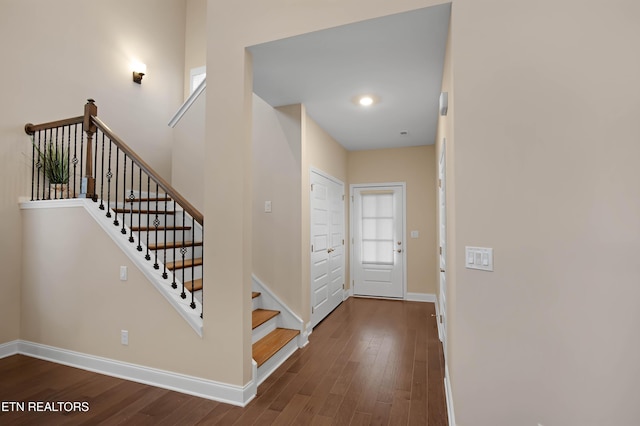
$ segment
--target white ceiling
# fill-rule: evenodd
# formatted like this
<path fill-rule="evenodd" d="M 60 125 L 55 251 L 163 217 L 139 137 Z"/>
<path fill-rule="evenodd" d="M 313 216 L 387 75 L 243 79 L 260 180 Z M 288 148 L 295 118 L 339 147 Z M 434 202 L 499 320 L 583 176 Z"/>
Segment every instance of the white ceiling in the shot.
<path fill-rule="evenodd" d="M 365 21 L 249 47 L 253 56 L 254 92 L 273 107 L 302 103 L 311 117 L 326 131 L 348 150 L 359 150 L 431 144 L 435 142 L 439 100 L 451 4 L 445 4 Z M 364 94 L 371 94 L 379 98 L 379 102 L 366 108 L 353 103 L 354 98 Z M 409 133 L 401 136 L 402 130 Z"/>

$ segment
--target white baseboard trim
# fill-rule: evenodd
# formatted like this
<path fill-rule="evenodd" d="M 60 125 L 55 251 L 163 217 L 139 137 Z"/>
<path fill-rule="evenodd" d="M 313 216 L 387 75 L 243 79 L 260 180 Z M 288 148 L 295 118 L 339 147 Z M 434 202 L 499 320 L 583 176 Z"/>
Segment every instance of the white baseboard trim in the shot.
<path fill-rule="evenodd" d="M 448 417 L 448 422 L 449 426 L 456 426 L 454 411 L 452 394 L 450 378 L 448 368 L 445 364 L 445 379 L 444 377 L 445 395 Z"/>
<path fill-rule="evenodd" d="M 353 296 L 353 288 L 351 288 L 343 290 L 343 301 L 347 300 L 348 298 Z"/>
<path fill-rule="evenodd" d="M 253 380 L 244 386 L 232 385 L 187 375 L 119 361 L 40 344 L 21 340 L 9 343 L 17 345 L 17 353 L 77 368 L 166 389 L 242 407 L 246 406 L 256 396 L 256 386 Z"/>
<path fill-rule="evenodd" d="M 1 344 L 0 345 L 0 359 L 14 355 L 19 353 L 18 345 L 19 341 L 20 340 L 16 340 Z"/>
<path fill-rule="evenodd" d="M 408 292 L 405 296 L 405 300 L 407 301 L 426 302 L 431 303 L 435 303 L 436 301 L 436 295 L 434 294 L 420 293 L 412 293 Z"/>

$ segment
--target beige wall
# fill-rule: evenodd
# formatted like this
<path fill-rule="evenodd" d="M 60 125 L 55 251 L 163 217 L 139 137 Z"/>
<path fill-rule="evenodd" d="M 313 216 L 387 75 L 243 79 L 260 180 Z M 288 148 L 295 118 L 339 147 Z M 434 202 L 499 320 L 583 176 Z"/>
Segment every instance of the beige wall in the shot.
<path fill-rule="evenodd" d="M 454 392 L 458 425 L 637 425 L 640 421 L 640 362 L 640 341 L 637 337 L 640 324 L 640 270 L 635 255 L 640 249 L 640 125 L 640 98 L 638 41 L 640 37 L 640 3 L 633 1 L 499 1 L 455 0 L 453 7 L 453 59 L 455 83 L 455 256 L 460 263 L 456 269 L 456 330 L 454 338 Z M 463 268 L 464 245 L 493 246 L 495 272 L 487 273 Z"/>
<path fill-rule="evenodd" d="M 432 0 L 401 0 L 393 2 L 384 1 L 354 0 L 339 2 L 316 0 L 294 3 L 289 0 L 250 0 L 227 2 L 207 0 L 207 124 L 205 150 L 205 160 L 209 166 L 205 173 L 205 216 L 217 218 L 208 221 L 205 236 L 205 277 L 212 277 L 216 291 L 220 291 L 225 297 L 208 303 L 215 313 L 205 316 L 205 324 L 213 333 L 228 336 L 230 344 L 243 349 L 217 357 L 220 377 L 231 383 L 247 383 L 251 374 L 251 331 L 250 320 L 251 302 L 252 230 L 251 209 L 252 197 L 251 154 L 252 91 L 251 58 L 244 50 L 248 46 L 329 27 L 440 3 Z M 309 210 L 303 190 L 302 211 Z M 309 277 L 308 267 L 303 266 L 302 278 Z M 308 177 L 303 173 L 303 188 Z M 302 249 L 308 250 L 309 245 L 304 246 L 304 232 Z M 308 312 L 302 317 L 310 318 Z M 303 146 L 303 165 L 305 156 Z"/>
<path fill-rule="evenodd" d="M 348 164 L 349 184 L 400 182 L 406 182 L 406 226 L 407 234 L 404 239 L 406 249 L 407 275 L 407 292 L 436 294 L 436 203 L 436 187 L 435 146 L 429 146 L 348 152 Z M 410 238 L 410 233 L 413 229 L 419 231 L 419 238 Z"/>
<path fill-rule="evenodd" d="M 206 12 L 207 4 L 206 0 L 186 0 L 186 6 L 185 44 L 184 67 L 184 100 L 190 95 L 190 70 L 194 68 L 201 67 L 206 65 L 206 45 L 207 41 L 206 30 Z"/>
<path fill-rule="evenodd" d="M 209 354 L 222 350 L 216 339 L 200 338 L 194 331 L 82 207 L 68 208 L 23 210 L 23 255 L 30 260 L 23 268 L 21 315 L 21 338 L 28 341 L 107 358 L 215 380 Z M 129 346 L 120 344 L 120 329 L 129 331 Z M 128 280 L 124 282 L 119 280 L 120 266 L 128 266 Z M 74 235 L 68 235 L 71 228 Z"/>
<path fill-rule="evenodd" d="M 193 206 L 202 211 L 204 203 L 204 170 L 205 166 L 204 155 L 205 123 L 206 90 L 197 98 L 173 129 L 172 157 L 171 168 L 171 183 Z"/>
<path fill-rule="evenodd" d="M 37 123 L 81 115 L 87 98 L 92 97 L 96 100 L 101 118 L 151 165 L 166 178 L 170 178 L 171 150 L 171 133 L 166 123 L 181 102 L 184 54 L 184 2 L 177 0 L 156 0 L 95 2 L 64 0 L 53 2 L 41 0 L 0 0 L 0 42 L 3 60 L 0 89 L 4 101 L 0 105 L 0 179 L 1 184 L 0 203 L 0 270 L 4 271 L 0 289 L 0 342 L 12 340 L 19 336 L 19 296 L 21 253 L 21 221 L 17 201 L 19 196 L 30 194 L 31 154 L 30 143 L 22 128 L 26 122 Z M 143 61 L 148 65 L 148 74 L 140 86 L 132 82 L 130 62 L 135 59 Z"/>
<path fill-rule="evenodd" d="M 300 246 L 302 228 L 301 195 L 300 191 L 302 170 L 301 158 L 302 140 L 301 104 L 274 109 L 255 94 L 253 100 L 253 251 L 253 273 L 272 290 L 294 311 L 300 315 L 305 311 L 302 287 L 306 284 L 301 279 L 302 254 Z M 267 214 L 264 210 L 265 201 L 272 201 L 272 212 Z"/>
<path fill-rule="evenodd" d="M 302 258 L 302 271 L 303 292 L 304 308 L 302 317 L 306 323 L 311 318 L 310 306 L 310 290 L 311 286 L 310 251 L 311 244 L 310 233 L 310 173 L 312 169 L 316 169 L 343 182 L 345 186 L 345 198 L 348 193 L 347 166 L 347 151 L 317 124 L 306 112 L 303 107 L 302 133 L 303 137 L 302 159 L 303 159 L 301 194 L 302 198 L 302 234 L 300 251 L 305 254 Z M 347 243 L 345 247 L 345 289 L 350 281 L 349 270 L 349 247 Z M 345 229 L 345 239 L 348 243 L 349 227 L 348 216 L 348 203 L 345 202 L 345 215 L 344 219 Z"/>
<path fill-rule="evenodd" d="M 454 356 L 450 359 L 459 425 L 566 424 L 636 424 L 640 414 L 633 399 L 638 393 L 637 304 L 640 274 L 631 255 L 638 249 L 639 133 L 636 118 L 640 115 L 637 70 L 640 66 L 634 43 L 640 38 L 639 5 L 633 1 L 585 2 L 454 0 L 452 10 L 452 59 L 455 88 L 455 142 L 448 153 L 455 159 L 453 200 L 453 248 L 456 306 L 450 335 Z M 251 244 L 245 236 L 252 222 L 239 213 L 251 200 L 250 184 L 243 180 L 252 160 L 250 135 L 244 130 L 251 126 L 251 75 L 243 49 L 249 45 L 438 3 L 426 0 L 387 1 L 351 0 L 341 2 L 272 0 L 249 0 L 224 3 L 208 0 L 208 68 L 217 78 L 208 80 L 208 92 L 225 101 L 207 110 L 207 160 L 214 166 L 206 178 L 205 215 L 221 213 L 221 224 L 214 224 L 207 235 L 233 242 L 226 254 L 211 250 L 206 252 L 210 276 L 217 275 L 235 289 L 225 301 L 232 309 L 249 311 Z M 495 273 L 471 271 L 460 266 L 465 245 L 483 245 L 495 248 Z M 247 374 L 248 356 L 226 366 L 239 381 Z M 215 203 L 219 198 L 226 198 L 226 214 Z M 250 343 L 248 323 L 243 340 L 245 349 Z"/>

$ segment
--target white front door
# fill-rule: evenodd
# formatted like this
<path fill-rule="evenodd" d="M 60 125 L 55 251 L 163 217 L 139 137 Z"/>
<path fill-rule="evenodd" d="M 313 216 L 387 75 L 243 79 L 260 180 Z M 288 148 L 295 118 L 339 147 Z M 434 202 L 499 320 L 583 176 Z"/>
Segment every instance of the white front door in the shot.
<path fill-rule="evenodd" d="M 313 170 L 310 177 L 311 185 L 310 201 L 311 209 L 311 323 L 313 328 L 343 301 L 345 259 L 344 252 L 344 187 L 343 183 Z"/>
<path fill-rule="evenodd" d="M 404 233 L 404 185 L 398 185 L 380 186 L 352 185 L 352 214 L 353 256 L 352 260 L 353 286 L 354 295 L 400 298 L 404 298 L 404 260 L 405 256 Z"/>
<path fill-rule="evenodd" d="M 445 170 L 446 160 L 446 141 L 443 140 L 442 151 L 438 166 L 439 182 L 438 198 L 439 208 L 439 265 L 440 269 L 439 278 L 439 295 L 438 306 L 439 310 L 438 327 L 439 335 L 440 339 L 443 343 L 444 348 L 446 349 L 446 178 Z"/>

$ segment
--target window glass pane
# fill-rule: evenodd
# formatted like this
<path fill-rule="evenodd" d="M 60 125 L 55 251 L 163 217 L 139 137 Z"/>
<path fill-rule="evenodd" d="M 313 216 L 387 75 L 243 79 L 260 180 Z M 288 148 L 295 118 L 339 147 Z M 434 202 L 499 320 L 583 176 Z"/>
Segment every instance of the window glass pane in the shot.
<path fill-rule="evenodd" d="M 393 194 L 388 193 L 361 194 L 362 205 L 361 228 L 362 250 L 362 259 L 363 263 L 376 264 L 385 264 L 392 265 L 394 261 L 394 232 L 393 205 L 394 201 Z"/>

